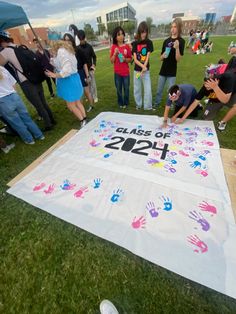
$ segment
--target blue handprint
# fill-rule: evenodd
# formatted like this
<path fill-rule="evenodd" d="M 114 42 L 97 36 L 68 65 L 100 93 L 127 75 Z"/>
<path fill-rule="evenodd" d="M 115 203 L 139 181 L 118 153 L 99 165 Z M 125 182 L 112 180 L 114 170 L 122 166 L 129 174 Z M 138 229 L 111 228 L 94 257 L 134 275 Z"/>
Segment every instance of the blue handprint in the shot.
<path fill-rule="evenodd" d="M 201 167 L 201 163 L 198 161 L 193 161 L 195 162 L 190 162 L 190 166 L 193 168 Z"/>
<path fill-rule="evenodd" d="M 100 188 L 101 184 L 103 181 L 102 182 L 101 178 L 96 178 L 98 179 L 94 179 L 94 184 L 93 188 L 96 189 Z"/>
<path fill-rule="evenodd" d="M 124 193 L 121 189 L 117 188 L 119 189 L 113 191 L 113 196 L 112 194 L 111 201 L 112 203 L 116 203 L 120 201 Z"/>
<path fill-rule="evenodd" d="M 204 155 L 194 154 L 193 156 L 196 158 L 198 158 L 204 161 L 206 160 L 206 157 Z"/>
<path fill-rule="evenodd" d="M 107 153 L 102 156 L 105 158 L 110 158 L 108 157 L 112 156 L 113 153 Z"/>
<path fill-rule="evenodd" d="M 172 204 L 172 200 L 167 197 L 162 196 L 160 199 L 163 201 L 164 208 L 162 209 L 166 211 L 171 211 L 173 207 Z"/>
<path fill-rule="evenodd" d="M 104 121 L 101 121 L 100 126 L 100 128 L 105 128 L 106 126 L 106 121 L 102 120 Z"/>

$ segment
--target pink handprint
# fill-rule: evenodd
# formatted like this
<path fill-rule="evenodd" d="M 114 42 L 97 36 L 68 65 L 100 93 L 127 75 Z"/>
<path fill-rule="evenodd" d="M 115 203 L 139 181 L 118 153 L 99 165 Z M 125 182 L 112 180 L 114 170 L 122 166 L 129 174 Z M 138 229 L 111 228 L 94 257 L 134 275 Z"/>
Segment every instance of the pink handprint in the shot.
<path fill-rule="evenodd" d="M 54 191 L 55 187 L 55 184 L 50 184 L 47 189 L 44 190 L 45 195 L 46 194 L 50 194 Z"/>
<path fill-rule="evenodd" d="M 210 225 L 206 219 L 200 214 L 202 213 L 198 213 L 194 210 L 195 211 L 190 211 L 189 214 L 190 214 L 189 217 L 190 218 L 194 220 L 201 225 L 203 231 L 208 231 L 210 229 Z"/>
<path fill-rule="evenodd" d="M 99 146 L 101 144 L 95 141 L 96 140 L 91 140 L 90 144 L 89 142 L 90 146 L 95 147 Z"/>
<path fill-rule="evenodd" d="M 214 143 L 209 141 L 203 140 L 201 143 L 210 147 L 215 145 L 214 144 Z"/>
<path fill-rule="evenodd" d="M 203 201 L 204 202 L 199 204 L 199 208 L 203 211 L 211 212 L 212 214 L 216 214 L 217 212 L 217 210 L 215 206 L 211 205 L 207 202 Z"/>
<path fill-rule="evenodd" d="M 184 143 L 180 140 L 174 139 L 176 140 L 173 140 L 172 144 L 173 142 L 173 144 L 182 145 Z"/>
<path fill-rule="evenodd" d="M 140 218 L 136 219 L 136 216 L 135 216 L 132 223 L 132 226 L 134 229 L 145 228 L 146 220 L 142 215 Z"/>
<path fill-rule="evenodd" d="M 33 189 L 33 191 L 38 191 L 45 187 L 47 185 L 44 183 L 40 183 L 42 184 L 36 185 Z"/>
<path fill-rule="evenodd" d="M 190 155 L 182 150 L 180 150 L 179 153 L 181 155 L 184 157 L 188 157 Z"/>
<path fill-rule="evenodd" d="M 201 174 L 203 177 L 207 177 L 208 176 L 208 172 L 203 170 L 197 170 L 195 171 L 197 174 Z"/>
<path fill-rule="evenodd" d="M 84 198 L 84 193 L 87 193 L 88 191 L 88 187 L 81 187 L 78 191 L 74 193 L 74 196 L 77 198 Z"/>
<path fill-rule="evenodd" d="M 202 253 L 204 253 L 208 251 L 208 246 L 195 235 L 190 235 L 192 236 L 187 237 L 188 242 L 198 247 L 200 249 L 194 249 L 194 253 L 195 252 L 199 253 L 199 251 Z"/>

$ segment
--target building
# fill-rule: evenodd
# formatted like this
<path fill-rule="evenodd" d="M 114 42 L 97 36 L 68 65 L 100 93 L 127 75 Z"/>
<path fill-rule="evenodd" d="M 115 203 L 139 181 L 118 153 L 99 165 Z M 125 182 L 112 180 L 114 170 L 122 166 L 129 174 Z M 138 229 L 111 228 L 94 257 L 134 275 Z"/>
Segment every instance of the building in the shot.
<path fill-rule="evenodd" d="M 221 22 L 226 23 L 230 23 L 231 19 L 232 16 L 230 15 L 228 16 L 222 16 L 221 18 Z"/>
<path fill-rule="evenodd" d="M 207 24 L 205 25 L 210 24 L 214 24 L 216 19 L 216 13 L 206 13 L 205 18 L 204 24 Z"/>
<path fill-rule="evenodd" d="M 119 22 L 117 23 L 132 21 L 136 23 L 136 10 L 127 2 L 125 2 L 118 5 L 116 5 L 112 7 L 101 12 L 101 15 L 97 17 L 97 24 L 99 29 L 99 25 L 103 24 L 107 30 L 108 28 L 108 24 L 113 22 L 114 23 Z"/>
<path fill-rule="evenodd" d="M 175 13 L 172 15 L 172 19 L 179 18 L 180 18 L 184 17 L 184 13 Z"/>
<path fill-rule="evenodd" d="M 197 16 L 183 16 L 185 17 L 181 17 L 183 23 L 182 32 L 183 35 L 189 35 L 190 30 L 197 30 L 199 24 L 201 19 Z"/>

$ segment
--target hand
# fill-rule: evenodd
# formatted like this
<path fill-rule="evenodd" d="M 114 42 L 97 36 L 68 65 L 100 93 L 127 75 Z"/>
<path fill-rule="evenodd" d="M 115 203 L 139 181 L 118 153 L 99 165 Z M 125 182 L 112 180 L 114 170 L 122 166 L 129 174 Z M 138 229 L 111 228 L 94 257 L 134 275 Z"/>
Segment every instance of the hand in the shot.
<path fill-rule="evenodd" d="M 118 55 L 119 53 L 119 52 L 118 48 L 115 48 L 114 53 L 114 55 Z"/>
<path fill-rule="evenodd" d="M 162 55 L 162 56 L 164 59 L 168 57 L 168 55 L 164 52 Z"/>
<path fill-rule="evenodd" d="M 176 49 L 180 48 L 179 47 L 179 41 L 177 40 L 175 40 L 173 47 Z"/>
<path fill-rule="evenodd" d="M 175 124 L 181 124 L 186 120 L 183 118 L 179 118 L 179 119 L 175 121 Z"/>
<path fill-rule="evenodd" d="M 167 128 L 168 127 L 168 123 L 167 122 L 163 122 L 162 126 L 161 127 L 163 128 Z"/>
<path fill-rule="evenodd" d="M 55 75 L 57 74 L 48 70 L 47 70 L 43 72 L 45 73 L 45 75 L 49 77 L 56 78 L 57 76 Z"/>
<path fill-rule="evenodd" d="M 204 84 L 204 86 L 205 86 L 207 90 L 213 90 L 218 86 L 219 82 L 219 80 L 215 79 L 211 79 L 207 80 Z"/>
<path fill-rule="evenodd" d="M 171 118 L 171 122 L 174 123 L 175 123 L 176 119 L 178 118 L 174 116 Z"/>
<path fill-rule="evenodd" d="M 144 65 L 143 64 L 142 71 L 142 72 L 146 72 L 147 71 L 147 67 Z"/>

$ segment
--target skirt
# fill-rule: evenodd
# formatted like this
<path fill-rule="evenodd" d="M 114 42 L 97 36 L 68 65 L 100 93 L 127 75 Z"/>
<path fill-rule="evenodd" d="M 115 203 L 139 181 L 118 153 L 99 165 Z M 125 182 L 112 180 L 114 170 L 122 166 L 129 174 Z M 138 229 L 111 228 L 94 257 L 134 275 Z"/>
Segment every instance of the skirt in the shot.
<path fill-rule="evenodd" d="M 69 102 L 73 102 L 81 99 L 81 98 L 83 94 L 83 87 L 78 73 L 76 73 L 64 78 L 57 78 L 56 84 L 57 88 L 57 95 L 62 98 L 66 101 Z"/>

